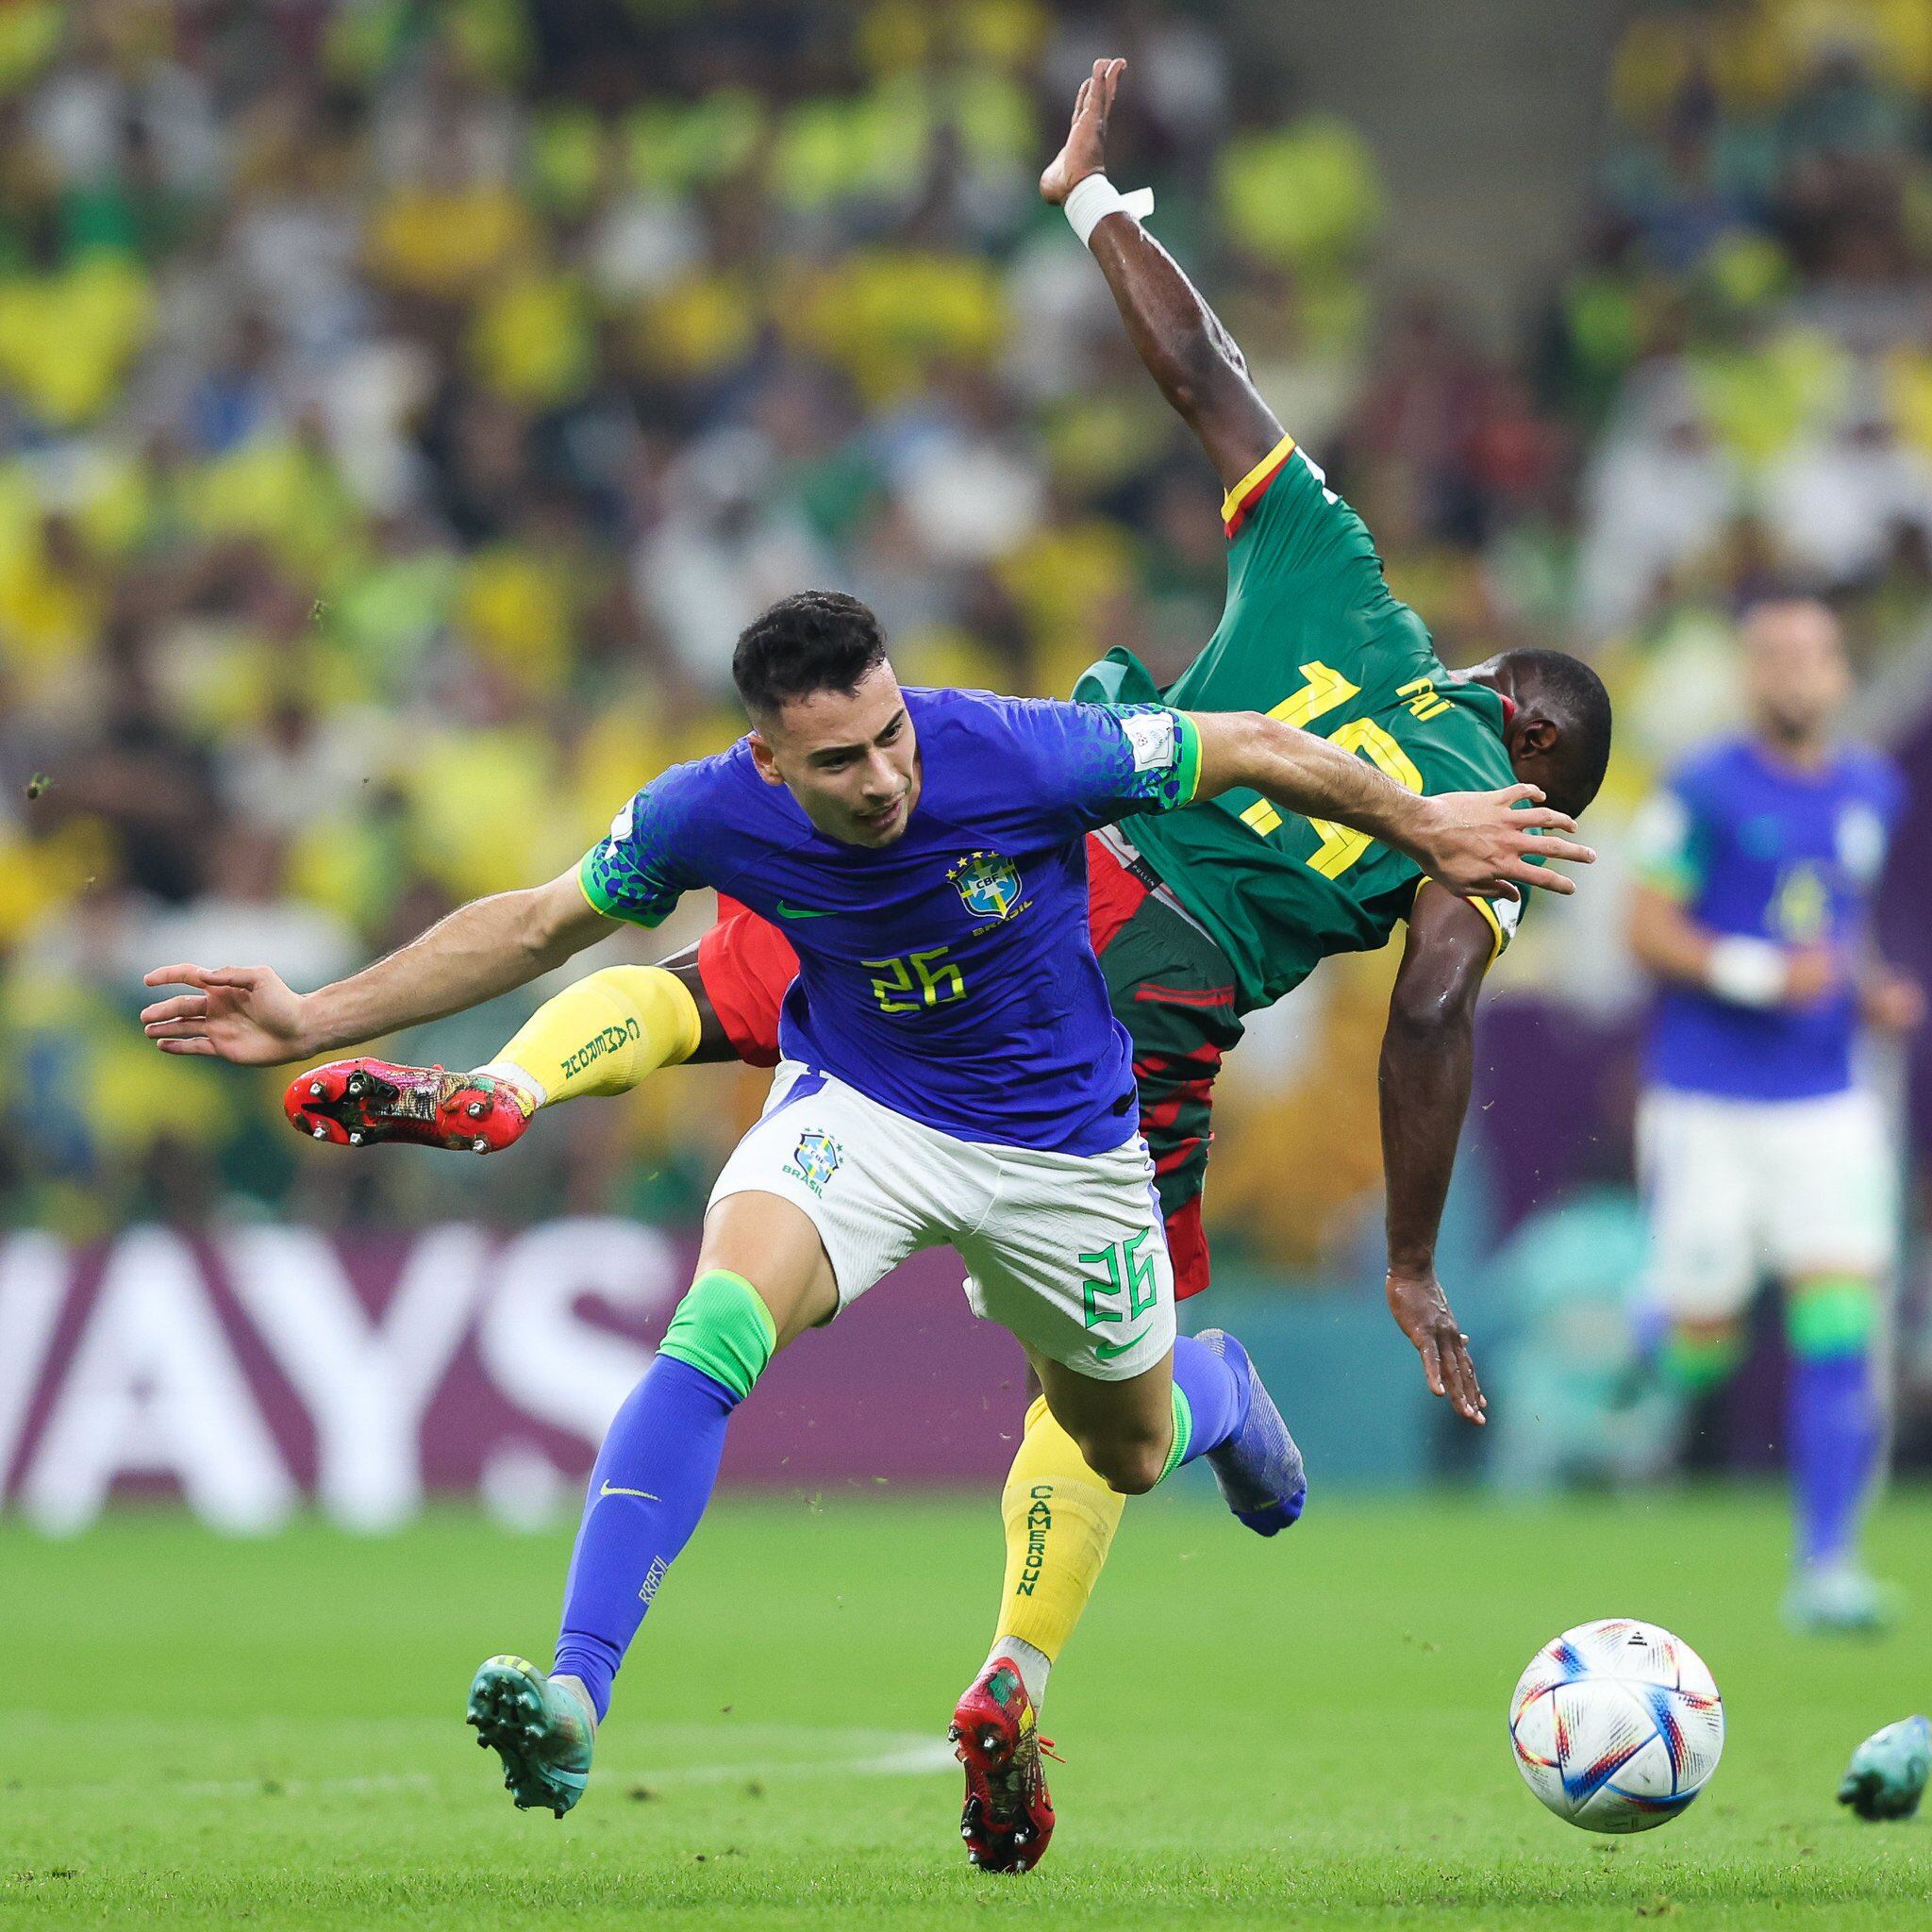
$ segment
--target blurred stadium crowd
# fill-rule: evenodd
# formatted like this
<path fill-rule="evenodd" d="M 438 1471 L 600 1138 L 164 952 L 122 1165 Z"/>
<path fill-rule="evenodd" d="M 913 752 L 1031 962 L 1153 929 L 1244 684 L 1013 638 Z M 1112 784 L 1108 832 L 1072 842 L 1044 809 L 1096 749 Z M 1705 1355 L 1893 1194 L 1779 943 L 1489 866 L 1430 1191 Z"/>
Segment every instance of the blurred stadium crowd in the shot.
<path fill-rule="evenodd" d="M 908 677 L 1053 692 L 1116 642 L 1172 672 L 1212 630 L 1223 587 L 1215 488 L 1126 349 L 1103 284 L 1032 186 L 1092 55 L 1124 50 L 1135 65 L 1116 147 L 1158 193 L 1158 231 L 1205 282 L 1278 410 L 1362 512 L 1452 664 L 1518 641 L 1569 641 L 1592 653 L 1619 697 L 1621 749 L 1600 841 L 1667 757 L 1731 714 L 1728 617 L 1755 588 L 1797 581 L 1831 595 L 1868 673 L 1896 663 L 1932 622 L 1932 13 L 1921 0 L 1751 0 L 1640 8 L 1617 54 L 1597 194 L 1568 267 L 1507 345 L 1374 274 L 1386 192 L 1360 135 L 1291 101 L 1282 48 L 1236 40 L 1209 6 L 1048 7 L 1040 0 L 11 0 L 0 17 L 0 1174 L 10 1217 L 85 1236 L 147 1211 L 192 1219 L 217 1199 L 387 1220 L 573 1206 L 690 1211 L 758 1089 L 731 1074 L 679 1074 L 621 1105 L 575 1109 L 486 1177 L 433 1159 L 302 1161 L 275 1105 L 282 1079 L 160 1059 L 129 1023 L 142 967 L 178 958 L 270 960 L 299 987 L 348 969 L 467 897 L 561 871 L 651 771 L 734 736 L 726 666 L 737 627 L 772 596 L 813 581 L 849 588 L 881 610 Z M 1309 1260 L 1347 1235 L 1375 1184 L 1370 1064 L 1385 966 L 1345 961 L 1252 1055 L 1229 1109 L 1211 1204 L 1280 1258 Z M 1595 998 L 1628 996 L 1597 936 L 1613 915 L 1579 911 L 1510 963 Z M 427 1048 L 451 1062 L 486 1058 L 518 1015 L 507 1008 L 436 1028 Z"/>

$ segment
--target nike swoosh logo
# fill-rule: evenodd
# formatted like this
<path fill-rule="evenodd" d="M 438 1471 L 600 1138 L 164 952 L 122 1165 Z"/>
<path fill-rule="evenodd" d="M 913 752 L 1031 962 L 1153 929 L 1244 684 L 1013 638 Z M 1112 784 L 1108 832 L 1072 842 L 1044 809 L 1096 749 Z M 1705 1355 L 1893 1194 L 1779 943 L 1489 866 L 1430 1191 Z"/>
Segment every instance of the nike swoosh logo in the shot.
<path fill-rule="evenodd" d="M 788 919 L 805 919 L 830 915 L 827 908 L 808 908 L 792 906 L 780 899 L 776 908 L 780 917 Z"/>
<path fill-rule="evenodd" d="M 646 1500 L 660 1500 L 655 1493 L 637 1489 L 610 1485 L 608 1480 L 602 1483 L 599 1494 L 600 1498 L 619 1495 L 629 1496 Z"/>
<path fill-rule="evenodd" d="M 1096 1359 L 1104 1361 L 1114 1359 L 1134 1347 L 1143 1338 L 1140 1333 L 1119 1343 L 1111 1344 L 1097 1341 L 1092 1345 Z"/>

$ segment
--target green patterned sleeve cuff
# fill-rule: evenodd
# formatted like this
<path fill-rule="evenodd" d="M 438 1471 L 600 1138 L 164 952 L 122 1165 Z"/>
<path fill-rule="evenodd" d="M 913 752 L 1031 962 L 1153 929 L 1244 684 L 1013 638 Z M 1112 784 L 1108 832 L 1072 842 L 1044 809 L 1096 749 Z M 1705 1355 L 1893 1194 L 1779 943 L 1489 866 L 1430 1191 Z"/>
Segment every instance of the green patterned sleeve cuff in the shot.
<path fill-rule="evenodd" d="M 1116 766 L 1109 779 L 1119 809 L 1129 813 L 1160 813 L 1190 804 L 1199 790 L 1202 751 L 1199 725 L 1191 716 L 1165 704 L 1109 704 L 1103 708 L 1111 712 L 1120 726 L 1131 767 L 1123 774 Z"/>
<path fill-rule="evenodd" d="M 1192 803 L 1198 794 L 1202 758 L 1201 735 L 1197 722 L 1187 712 L 1175 712 L 1180 740 L 1174 795 L 1169 808 L 1176 808 Z"/>
<path fill-rule="evenodd" d="M 600 844 L 585 854 L 577 869 L 577 881 L 586 899 L 594 909 L 607 916 L 617 917 L 622 916 L 610 901 L 597 874 L 596 861 L 603 848 Z"/>
<path fill-rule="evenodd" d="M 621 852 L 607 839 L 585 855 L 577 870 L 577 879 L 583 894 L 591 907 L 604 915 L 646 928 L 658 925 L 676 903 L 675 892 L 656 903 L 623 891 L 625 869 Z"/>

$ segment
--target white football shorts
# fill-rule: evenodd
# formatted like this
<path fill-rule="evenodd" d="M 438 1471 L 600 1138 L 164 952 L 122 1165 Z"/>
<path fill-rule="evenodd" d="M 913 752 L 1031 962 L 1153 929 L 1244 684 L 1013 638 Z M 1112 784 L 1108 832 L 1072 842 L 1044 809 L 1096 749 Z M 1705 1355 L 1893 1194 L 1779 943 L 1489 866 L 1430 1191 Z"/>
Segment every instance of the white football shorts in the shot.
<path fill-rule="evenodd" d="M 1896 1167 L 1878 1098 L 1861 1087 L 1817 1098 L 1784 1101 L 1742 1100 L 1653 1087 L 1641 1100 L 1637 1132 L 1639 1169 L 1649 1222 L 1653 1291 L 1669 1314 L 1689 1321 L 1724 1321 L 1743 1311 L 1761 1274 L 1785 1279 L 1831 1273 L 1881 1277 L 1891 1266 L 1896 1240 Z"/>
<path fill-rule="evenodd" d="M 727 1160 L 711 1192 L 711 1203 L 746 1191 L 772 1192 L 795 1204 L 816 1225 L 834 1272 L 842 1308 L 915 1251 L 941 1244 L 954 1245 L 969 1267 L 966 1293 L 975 1314 L 997 1321 L 1038 1353 L 1094 1380 L 1125 1381 L 1160 1362 L 1175 1337 L 1172 1269 L 1146 1143 L 1138 1134 L 1108 1153 L 1080 1156 L 960 1141 L 880 1105 L 837 1078 L 787 1060 L 777 1070 L 763 1114 Z"/>

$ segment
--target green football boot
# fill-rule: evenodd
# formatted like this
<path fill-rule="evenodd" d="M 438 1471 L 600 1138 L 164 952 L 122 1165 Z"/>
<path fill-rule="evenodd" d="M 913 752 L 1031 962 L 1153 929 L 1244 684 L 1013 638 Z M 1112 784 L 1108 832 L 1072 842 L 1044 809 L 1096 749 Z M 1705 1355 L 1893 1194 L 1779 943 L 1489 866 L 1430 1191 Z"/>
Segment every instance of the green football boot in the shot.
<path fill-rule="evenodd" d="M 1932 1769 L 1932 1723 L 1922 1714 L 1888 1725 L 1857 1746 L 1838 1792 L 1838 1802 L 1850 1806 L 1860 1818 L 1877 1821 L 1907 1818 L 1917 1810 Z"/>
<path fill-rule="evenodd" d="M 1796 1574 L 1784 1598 L 1783 1612 L 1787 1626 L 1799 1635 L 1871 1637 L 1884 1632 L 1897 1618 L 1895 1591 L 1873 1579 L 1853 1560 L 1833 1563 L 1805 1567 Z"/>
<path fill-rule="evenodd" d="M 518 1656 L 496 1656 L 477 1670 L 469 1692 L 466 1722 L 479 1730 L 478 1744 L 496 1749 L 506 1769 L 504 1782 L 519 1808 L 549 1808 L 559 1821 L 586 1790 L 594 1742 L 594 1722 L 587 1703 L 575 1691 Z"/>

